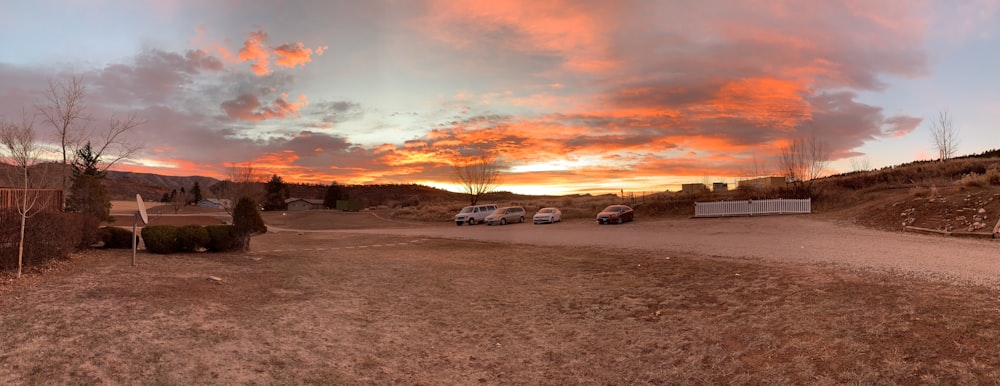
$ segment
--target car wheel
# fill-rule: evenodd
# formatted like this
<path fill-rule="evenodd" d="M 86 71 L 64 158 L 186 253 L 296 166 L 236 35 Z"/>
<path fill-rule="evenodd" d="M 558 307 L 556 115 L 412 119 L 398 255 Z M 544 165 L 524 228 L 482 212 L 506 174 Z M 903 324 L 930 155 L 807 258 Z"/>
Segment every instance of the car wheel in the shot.
<path fill-rule="evenodd" d="M 476 223 L 474 218 L 470 218 L 468 221 L 468 225 L 475 225 Z"/>
<path fill-rule="evenodd" d="M 460 226 L 464 223 L 460 222 L 456 222 L 457 227 L 458 226 Z"/>
<path fill-rule="evenodd" d="M 519 219 L 519 223 L 523 223 L 524 222 L 524 218 L 522 215 Z"/>
<path fill-rule="evenodd" d="M 620 216 L 617 220 L 617 224 L 622 224 L 623 222 L 623 218 L 621 217 Z"/>
<path fill-rule="evenodd" d="M 500 221 L 500 225 L 505 225 L 507 222 L 505 218 L 501 218 Z"/>

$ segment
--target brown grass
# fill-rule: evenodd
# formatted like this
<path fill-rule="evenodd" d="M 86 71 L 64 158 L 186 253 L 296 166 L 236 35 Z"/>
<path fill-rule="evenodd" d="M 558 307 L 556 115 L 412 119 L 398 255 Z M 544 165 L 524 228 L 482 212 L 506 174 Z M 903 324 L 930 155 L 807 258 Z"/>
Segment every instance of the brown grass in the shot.
<path fill-rule="evenodd" d="M 129 267 L 128 251 L 90 252 L 31 279 L 0 286 L 0 383 L 264 383 L 387 384 L 659 384 L 778 383 L 783 384 L 988 383 L 1000 377 L 1000 323 L 993 315 L 1000 305 L 994 290 L 826 268 L 646 252 L 606 251 L 397 237 L 283 232 L 254 238 L 252 254 L 139 255 L 139 267 Z M 205 279 L 210 275 L 224 279 L 221 286 Z"/>

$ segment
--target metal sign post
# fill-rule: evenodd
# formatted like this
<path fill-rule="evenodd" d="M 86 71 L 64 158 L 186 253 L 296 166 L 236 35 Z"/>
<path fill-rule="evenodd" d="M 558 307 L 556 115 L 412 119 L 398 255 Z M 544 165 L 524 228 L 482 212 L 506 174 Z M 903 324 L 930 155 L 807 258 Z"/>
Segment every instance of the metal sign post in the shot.
<path fill-rule="evenodd" d="M 135 212 L 133 220 L 132 236 L 132 257 L 131 266 L 136 266 L 136 256 L 138 235 L 137 230 L 138 226 L 138 222 L 141 218 L 143 225 L 148 225 L 148 215 L 145 208 L 144 203 L 140 195 L 141 194 L 136 194 L 136 198 L 138 210 Z"/>

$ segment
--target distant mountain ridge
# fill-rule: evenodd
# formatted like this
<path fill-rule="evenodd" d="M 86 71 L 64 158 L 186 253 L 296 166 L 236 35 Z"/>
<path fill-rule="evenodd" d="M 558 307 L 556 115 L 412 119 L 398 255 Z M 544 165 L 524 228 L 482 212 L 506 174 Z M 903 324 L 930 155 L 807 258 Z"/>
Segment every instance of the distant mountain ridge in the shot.
<path fill-rule="evenodd" d="M 140 173 L 120 171 L 108 171 L 105 181 L 105 185 L 108 189 L 113 200 L 127 200 L 134 199 L 136 193 L 141 194 L 145 200 L 159 201 L 164 193 L 168 194 L 175 189 L 179 191 L 183 188 L 186 191 L 190 191 L 193 186 L 197 182 L 204 196 L 208 198 L 208 189 L 220 181 L 216 178 L 201 176 L 170 176 L 148 173 Z"/>

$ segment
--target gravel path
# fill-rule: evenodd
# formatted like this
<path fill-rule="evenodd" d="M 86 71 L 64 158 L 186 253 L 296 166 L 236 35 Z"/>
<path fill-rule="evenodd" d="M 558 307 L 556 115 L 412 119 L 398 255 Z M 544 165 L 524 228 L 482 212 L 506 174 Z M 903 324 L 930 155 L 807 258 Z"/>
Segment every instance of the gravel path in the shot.
<path fill-rule="evenodd" d="M 517 224 L 502 226 L 465 226 L 445 225 L 334 231 L 342 232 L 388 234 L 560 246 L 589 246 L 612 249 L 620 248 L 739 258 L 753 258 L 790 263 L 834 265 L 851 269 L 857 268 L 957 282 L 979 284 L 1000 287 L 1000 243 L 989 240 L 962 239 L 894 232 L 886 232 L 838 224 L 805 216 L 769 216 L 734 218 L 666 220 L 640 220 L 622 225 L 597 225 L 590 221 L 578 220 L 549 225 Z M 275 232 L 283 229 L 271 227 Z"/>

